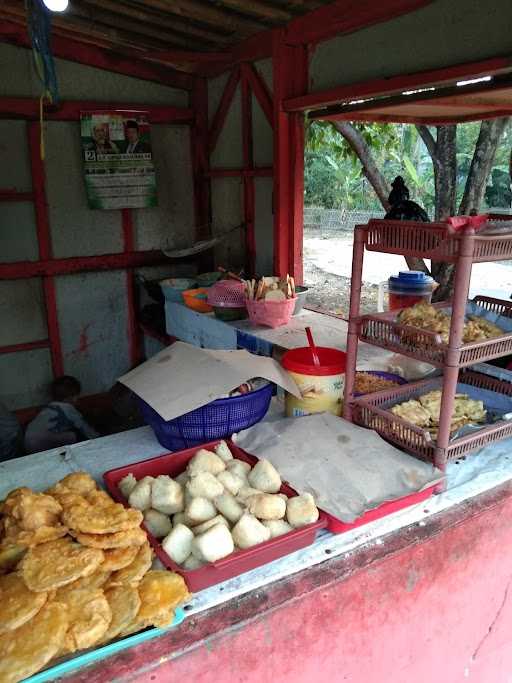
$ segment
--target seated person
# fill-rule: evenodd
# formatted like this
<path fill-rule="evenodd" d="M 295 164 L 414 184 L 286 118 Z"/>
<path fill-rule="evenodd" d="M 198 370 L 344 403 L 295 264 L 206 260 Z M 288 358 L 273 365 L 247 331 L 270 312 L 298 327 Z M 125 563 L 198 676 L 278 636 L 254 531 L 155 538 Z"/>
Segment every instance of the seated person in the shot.
<path fill-rule="evenodd" d="M 15 415 L 11 412 L 0 402 L 0 461 L 8 460 L 19 456 L 23 454 L 23 450 L 22 446 L 23 442 L 22 430 Z"/>
<path fill-rule="evenodd" d="M 71 376 L 62 376 L 54 381 L 51 386 L 51 395 L 53 400 L 45 407 L 39 413 L 28 425 L 25 434 L 25 448 L 27 453 L 33 453 L 76 443 L 84 440 L 97 438 L 99 434 L 88 424 L 74 405 L 81 391 L 80 381 Z"/>

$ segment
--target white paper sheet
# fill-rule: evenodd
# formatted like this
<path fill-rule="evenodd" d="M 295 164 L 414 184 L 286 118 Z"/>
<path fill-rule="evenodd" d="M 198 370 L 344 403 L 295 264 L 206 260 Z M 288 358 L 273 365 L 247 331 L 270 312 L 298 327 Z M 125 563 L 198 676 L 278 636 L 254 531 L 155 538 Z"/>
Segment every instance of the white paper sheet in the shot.
<path fill-rule="evenodd" d="M 171 420 L 209 403 L 222 396 L 253 377 L 262 377 L 278 385 L 299 398 L 300 393 L 294 381 L 284 369 L 273 359 L 254 355 L 244 350 L 218 351 L 203 349 L 181 342 L 176 342 L 118 380 L 124 384 L 145 401 L 165 420 Z"/>
<path fill-rule="evenodd" d="M 418 460 L 400 451 L 385 441 L 373 431 L 361 428 L 328 413 L 324 413 L 298 418 L 285 418 L 271 422 L 263 422 L 234 436 L 234 440 L 240 447 L 259 458 L 267 458 L 279 471 L 283 479 L 300 492 L 309 492 L 314 496 L 318 506 L 345 522 L 352 522 L 366 511 L 376 507 L 387 501 L 396 499 L 421 490 L 442 480 L 443 474 L 431 465 Z"/>

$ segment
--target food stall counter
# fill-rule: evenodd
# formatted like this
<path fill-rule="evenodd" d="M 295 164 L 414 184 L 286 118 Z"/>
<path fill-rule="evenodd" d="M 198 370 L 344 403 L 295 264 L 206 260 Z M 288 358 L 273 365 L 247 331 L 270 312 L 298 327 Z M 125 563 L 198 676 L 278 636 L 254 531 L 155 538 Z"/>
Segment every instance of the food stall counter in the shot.
<path fill-rule="evenodd" d="M 350 680 L 360 683 L 391 679 L 429 681 L 434 667 L 441 667 L 441 680 L 449 682 L 471 677 L 483 683 L 505 681 L 512 662 L 508 638 L 512 621 L 512 606 L 508 603 L 512 532 L 509 521 L 512 510 L 512 444 L 510 439 L 448 466 L 448 490 L 428 501 L 341 535 L 322 532 L 312 546 L 195 594 L 185 608 L 186 620 L 179 626 L 149 641 L 67 674 L 67 681 L 169 681 L 188 675 L 205 682 L 270 681 Z M 75 471 L 86 470 L 100 483 L 104 471 L 163 453 L 149 427 L 5 462 L 0 465 L 0 497 L 21 484 L 42 491 L 57 479 Z"/>

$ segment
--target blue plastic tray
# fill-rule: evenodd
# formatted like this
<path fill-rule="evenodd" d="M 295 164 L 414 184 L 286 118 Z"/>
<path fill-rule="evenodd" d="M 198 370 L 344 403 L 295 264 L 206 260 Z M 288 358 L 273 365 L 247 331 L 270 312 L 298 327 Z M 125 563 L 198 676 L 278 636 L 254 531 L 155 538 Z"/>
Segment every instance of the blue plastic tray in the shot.
<path fill-rule="evenodd" d="M 177 608 L 175 612 L 175 618 L 171 625 L 165 629 L 155 628 L 151 628 L 141 632 L 113 642 L 99 648 L 87 651 L 74 657 L 42 671 L 28 678 L 24 679 L 24 683 L 41 683 L 54 680 L 60 676 L 66 675 L 80 668 L 103 660 L 119 652 L 162 635 L 183 622 L 186 616 L 183 608 Z"/>

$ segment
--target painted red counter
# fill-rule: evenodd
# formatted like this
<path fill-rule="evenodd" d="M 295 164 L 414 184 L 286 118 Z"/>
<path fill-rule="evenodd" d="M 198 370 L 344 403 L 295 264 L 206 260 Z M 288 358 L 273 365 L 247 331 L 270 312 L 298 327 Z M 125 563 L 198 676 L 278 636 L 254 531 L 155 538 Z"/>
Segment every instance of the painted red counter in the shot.
<path fill-rule="evenodd" d="M 66 683 L 104 683 L 108 681 L 193 681 L 197 683 L 324 683 L 412 683 L 456 683 L 468 680 L 480 683 L 509 683 L 512 679 L 512 599 L 509 589 L 512 578 L 512 482 L 508 482 L 479 496 L 384 537 L 370 546 L 364 546 L 234 600 L 189 618 L 175 631 L 66 678 Z"/>

